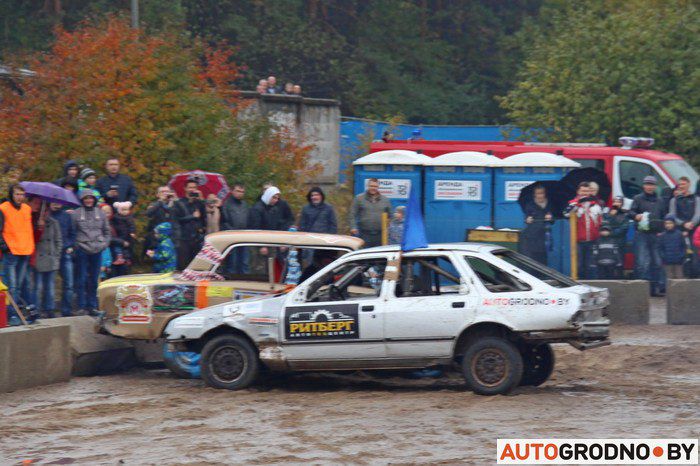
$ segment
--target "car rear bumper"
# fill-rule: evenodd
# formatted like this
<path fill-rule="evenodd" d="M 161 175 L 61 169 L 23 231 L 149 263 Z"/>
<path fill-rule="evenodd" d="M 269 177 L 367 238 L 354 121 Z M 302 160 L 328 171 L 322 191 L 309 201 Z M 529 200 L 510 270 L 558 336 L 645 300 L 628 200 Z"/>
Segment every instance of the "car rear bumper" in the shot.
<path fill-rule="evenodd" d="M 575 348 L 581 350 L 592 349 L 612 344 L 609 337 L 609 319 L 603 319 L 599 321 L 583 322 L 569 328 L 522 332 L 519 334 L 524 340 L 534 343 L 569 343 Z"/>

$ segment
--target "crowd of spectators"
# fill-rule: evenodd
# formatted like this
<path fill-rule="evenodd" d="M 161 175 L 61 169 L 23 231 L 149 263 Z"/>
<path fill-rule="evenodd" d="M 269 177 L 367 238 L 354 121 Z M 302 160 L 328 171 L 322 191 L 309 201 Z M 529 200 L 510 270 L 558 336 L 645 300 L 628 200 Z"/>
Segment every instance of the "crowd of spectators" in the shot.
<path fill-rule="evenodd" d="M 260 94 L 274 94 L 283 95 L 302 96 L 302 89 L 300 85 L 291 82 L 287 82 L 282 86 L 278 86 L 276 76 L 270 76 L 265 79 L 260 79 L 256 87 L 256 91 Z"/>
<path fill-rule="evenodd" d="M 134 216 L 139 202 L 139 195 L 131 178 L 122 172 L 119 159 L 107 159 L 102 177 L 89 167 L 82 167 L 75 161 L 66 161 L 61 175 L 53 183 L 76 193 L 81 206 L 71 207 L 29 196 L 19 183 L 19 173 L 10 169 L 2 179 L 9 183 L 7 198 L 0 200 L 0 276 L 15 301 L 34 306 L 45 317 L 95 313 L 98 309 L 97 286 L 101 279 L 129 274 L 134 263 L 149 264 L 154 272 L 169 272 L 185 269 L 202 247 L 205 235 L 222 230 L 266 230 L 338 233 L 337 214 L 321 188 L 313 187 L 308 191 L 306 204 L 296 216 L 280 190 L 270 182 L 263 183 L 253 205 L 246 202 L 246 186 L 236 182 L 223 200 L 212 194 L 204 198 L 197 179 L 188 179 L 181 198 L 168 186 L 159 186 L 152 202 L 144 210 L 147 221 L 144 231 L 138 233 Z M 543 185 L 535 185 L 532 199 L 524 205 L 525 226 L 520 236 L 520 251 L 546 265 L 551 244 L 551 227 L 556 217 L 575 215 L 577 219 L 578 265 L 580 277 L 584 279 L 622 279 L 626 252 L 634 252 L 634 277 L 650 281 L 652 295 L 663 295 L 666 278 L 697 277 L 700 271 L 697 251 L 700 247 L 700 199 L 690 191 L 690 181 L 683 176 L 675 189 L 659 194 L 656 177 L 648 176 L 643 180 L 643 191 L 633 198 L 630 208 L 625 210 L 622 197 L 615 197 L 609 207 L 599 197 L 596 182 L 582 182 L 564 212 L 555 212 Z M 393 210 L 389 199 L 380 192 L 378 179 L 368 179 L 366 191 L 354 197 L 349 216 L 350 233 L 363 239 L 367 248 L 382 244 L 383 215 L 391 219 L 387 232 L 389 244 L 399 244 L 403 233 L 405 208 L 400 206 Z M 225 270 L 233 274 L 246 274 L 251 268 L 248 248 L 237 248 L 226 258 Z M 306 263 L 310 270 L 327 262 L 329 258 L 305 253 L 300 257 L 278 248 L 277 257 L 292 264 Z M 627 251 L 628 233 L 635 229 L 632 251 Z M 56 302 L 55 283 L 60 283 L 60 302 Z"/>
<path fill-rule="evenodd" d="M 98 178 L 96 171 L 72 161 L 67 162 L 60 177 L 53 183 L 75 193 L 81 205 L 76 208 L 28 196 L 16 178 L 8 188 L 8 198 L 0 200 L 0 276 L 11 294 L 19 304 L 35 306 L 42 317 L 94 314 L 98 312 L 97 289 L 100 280 L 129 274 L 135 263 L 151 267 L 154 272 L 169 272 L 185 269 L 202 247 L 205 235 L 222 230 L 241 230 L 246 229 L 338 233 L 337 214 L 320 187 L 312 187 L 307 194 L 307 203 L 296 216 L 280 190 L 270 182 L 263 183 L 255 201 L 250 206 L 246 200 L 246 186 L 239 182 L 232 183 L 230 193 L 223 201 L 214 195 L 203 197 L 198 181 L 193 179 L 186 182 L 183 196 L 179 198 L 169 186 L 158 187 L 152 202 L 141 209 L 147 220 L 145 230 L 138 233 L 134 216 L 141 199 L 130 177 L 123 173 L 118 159 L 109 159 L 104 166 L 104 175 Z M 379 193 L 377 180 L 371 180 L 366 191 L 355 198 L 350 219 L 354 234 L 361 236 L 370 247 L 381 243 L 381 213 L 392 213 L 388 199 Z M 226 272 L 245 275 L 250 269 L 248 248 L 237 248 L 225 261 Z M 327 260 L 322 254 L 309 254 L 292 260 L 306 261 L 309 270 Z M 401 229 L 393 224 L 392 241 L 400 241 Z M 56 301 L 55 284 L 60 284 L 60 302 Z M 399 209 L 393 222 L 401 221 L 402 213 Z"/>
<path fill-rule="evenodd" d="M 676 188 L 659 193 L 658 182 L 654 176 L 646 176 L 643 181 L 643 191 L 634 197 L 628 210 L 624 208 L 624 199 L 620 196 L 615 197 L 608 208 L 598 195 L 600 187 L 594 182 L 580 182 L 575 198 L 571 200 L 563 214 L 564 218 L 575 214 L 577 221 L 578 272 L 581 279 L 623 279 L 626 252 L 633 252 L 634 264 L 633 277 L 649 281 L 652 297 L 665 295 L 666 280 L 670 278 L 696 278 L 700 273 L 699 261 L 700 241 L 700 201 L 696 193 L 690 193 L 690 179 L 681 177 Z M 524 206 L 525 222 L 526 226 L 520 236 L 519 248 L 522 253 L 542 263 L 547 264 L 547 253 L 551 245 L 551 227 L 556 216 L 543 185 L 537 185 L 533 191 L 533 199 Z M 628 237 L 630 232 L 635 232 L 631 250 L 627 249 Z"/>

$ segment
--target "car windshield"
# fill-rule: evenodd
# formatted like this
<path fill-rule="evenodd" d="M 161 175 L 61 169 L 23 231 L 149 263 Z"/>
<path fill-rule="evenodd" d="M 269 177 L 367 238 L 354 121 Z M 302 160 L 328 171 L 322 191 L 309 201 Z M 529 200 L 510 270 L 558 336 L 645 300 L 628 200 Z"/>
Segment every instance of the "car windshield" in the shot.
<path fill-rule="evenodd" d="M 661 166 L 668 172 L 677 183 L 680 178 L 684 176 L 690 179 L 691 190 L 695 191 L 696 185 L 700 177 L 693 167 L 692 167 L 684 160 L 677 159 L 675 160 L 666 160 L 660 162 Z"/>
<path fill-rule="evenodd" d="M 510 250 L 497 250 L 492 252 L 493 255 L 524 271 L 534 277 L 556 288 L 565 288 L 579 285 L 575 281 L 564 275 L 529 258 L 523 255 Z"/>

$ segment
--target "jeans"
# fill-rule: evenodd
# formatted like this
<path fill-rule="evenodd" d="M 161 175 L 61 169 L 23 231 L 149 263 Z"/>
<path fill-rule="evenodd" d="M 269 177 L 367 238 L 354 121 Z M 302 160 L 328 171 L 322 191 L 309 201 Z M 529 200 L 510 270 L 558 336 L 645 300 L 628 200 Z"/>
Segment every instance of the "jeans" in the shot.
<path fill-rule="evenodd" d="M 73 307 L 74 283 L 74 259 L 72 255 L 64 253 L 61 258 L 60 265 L 59 274 L 62 280 L 62 295 L 60 308 L 62 316 L 71 316 Z"/>
<path fill-rule="evenodd" d="M 243 275 L 249 273 L 249 252 L 247 247 L 236 247 L 231 251 L 226 259 L 225 268 L 225 272 L 236 275 Z"/>
<path fill-rule="evenodd" d="M 597 266 L 595 257 L 593 253 L 595 248 L 595 242 L 591 241 L 587 242 L 578 242 L 578 256 L 579 278 L 584 279 L 597 279 Z"/>
<path fill-rule="evenodd" d="M 55 305 L 55 287 L 54 282 L 56 271 L 42 272 L 34 271 L 34 281 L 36 288 L 37 297 L 36 301 L 37 309 L 40 313 L 44 312 L 48 313 L 54 309 Z"/>
<path fill-rule="evenodd" d="M 30 256 L 26 255 L 14 255 L 9 252 L 3 253 L 3 259 L 5 283 L 11 296 L 18 302 L 20 298 L 20 290 L 27 274 L 28 265 Z"/>
<path fill-rule="evenodd" d="M 657 247 L 657 238 L 655 234 L 651 233 L 644 233 L 638 231 L 635 236 L 634 246 L 635 262 L 634 270 L 636 278 L 650 281 L 652 293 L 660 292 L 665 288 L 664 283 L 665 281 L 659 253 Z"/>
<path fill-rule="evenodd" d="M 36 300 L 37 296 L 36 291 L 36 285 L 34 279 L 34 275 L 35 271 L 30 262 L 23 279 L 19 290 L 21 301 L 26 305 L 36 305 Z"/>
<path fill-rule="evenodd" d="M 78 308 L 90 311 L 97 309 L 98 305 L 97 300 L 97 289 L 100 271 L 102 253 L 89 254 L 79 249 L 76 252 L 76 264 L 78 272 L 77 291 Z"/>

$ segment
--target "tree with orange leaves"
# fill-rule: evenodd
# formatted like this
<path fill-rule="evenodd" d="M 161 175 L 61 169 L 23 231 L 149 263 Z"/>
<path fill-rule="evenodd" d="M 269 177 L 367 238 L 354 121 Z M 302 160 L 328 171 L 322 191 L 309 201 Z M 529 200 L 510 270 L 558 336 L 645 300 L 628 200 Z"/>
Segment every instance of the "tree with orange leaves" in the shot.
<path fill-rule="evenodd" d="M 253 159 L 255 171 L 269 174 L 283 169 L 276 181 L 288 180 L 290 174 L 301 176 L 310 169 L 307 165 L 308 148 L 298 145 L 282 132 L 267 130 L 250 133 L 251 126 L 269 127 L 265 122 L 244 122 L 236 116 L 243 105 L 233 86 L 239 71 L 232 60 L 233 50 L 225 45 L 211 47 L 197 40 L 189 41 L 174 35 L 150 36 L 129 27 L 127 21 L 111 16 L 96 24 L 84 23 L 74 31 L 56 28 L 54 43 L 49 51 L 29 57 L 26 65 L 37 73 L 35 77 L 24 82 L 23 95 L 5 93 L 0 111 L 0 157 L 22 170 L 24 179 L 46 180 L 55 178 L 65 160 L 74 159 L 98 169 L 108 157 L 119 158 L 142 192 L 153 192 L 155 187 L 166 182 L 171 174 L 184 169 L 225 167 L 229 175 L 238 172 L 230 148 L 242 142 L 247 148 L 246 160 L 240 160 L 241 168 Z"/>

